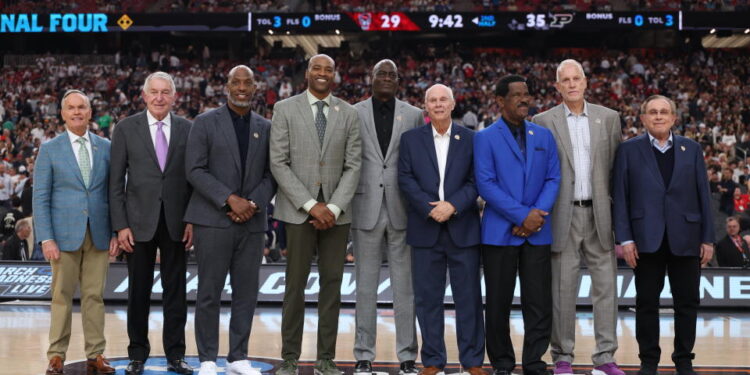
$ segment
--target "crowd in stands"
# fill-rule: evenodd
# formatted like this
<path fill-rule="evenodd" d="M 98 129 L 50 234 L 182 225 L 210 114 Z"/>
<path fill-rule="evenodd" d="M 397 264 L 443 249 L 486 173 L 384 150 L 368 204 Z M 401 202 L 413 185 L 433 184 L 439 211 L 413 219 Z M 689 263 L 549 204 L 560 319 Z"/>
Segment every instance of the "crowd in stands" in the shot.
<path fill-rule="evenodd" d="M 400 73 L 402 99 L 421 107 L 425 88 L 439 81 L 453 88 L 457 105 L 454 114 L 457 122 L 479 130 L 493 122 L 500 112 L 494 99 L 494 82 L 503 75 L 513 73 L 524 75 L 536 100 L 530 111 L 530 116 L 556 105 L 560 99 L 553 86 L 556 66 L 563 58 L 574 57 L 582 62 L 588 78 L 588 99 L 621 112 L 623 140 L 644 132 L 638 117 L 640 103 L 651 94 L 660 93 L 676 100 L 679 120 L 675 132 L 694 139 L 703 145 L 709 174 L 721 214 L 717 219 L 718 234 L 723 233 L 724 221 L 728 215 L 741 214 L 747 209 L 750 178 L 750 58 L 747 54 L 724 51 L 671 51 L 648 49 L 625 51 L 587 50 L 554 50 L 548 58 L 526 56 L 519 50 L 464 50 L 456 46 L 438 47 L 424 45 L 415 49 L 394 54 Z M 0 183 L 6 174 L 12 178 L 7 199 L 19 197 L 19 211 L 30 215 L 31 174 L 35 155 L 40 145 L 65 131 L 59 116 L 60 95 L 67 89 L 79 88 L 89 95 L 93 108 L 92 129 L 105 138 L 120 119 L 145 109 L 139 93 L 146 75 L 155 70 L 163 70 L 173 74 L 179 95 L 175 110 L 177 114 L 191 119 L 206 110 L 217 107 L 225 102 L 224 85 L 228 68 L 240 62 L 255 69 L 257 86 L 253 109 L 270 119 L 274 103 L 305 90 L 303 75 L 306 65 L 304 58 L 268 59 L 263 54 L 246 61 L 213 60 L 204 54 L 171 52 L 150 54 L 116 59 L 119 63 L 107 65 L 61 64 L 52 56 L 38 60 L 35 66 L 6 66 L 0 70 L 0 120 L 1 127 L 0 152 L 6 171 L 0 174 Z M 354 103 L 369 97 L 371 67 L 380 57 L 367 52 L 357 59 L 342 50 L 335 58 L 337 63 L 335 95 Z"/>
<path fill-rule="evenodd" d="M 290 1 L 268 0 L 176 0 L 156 1 L 136 0 L 132 1 L 112 0 L 71 0 L 63 1 L 41 0 L 0 0 L 0 9 L 5 13 L 101 12 L 110 13 L 128 12 L 135 13 L 187 12 L 194 13 L 293 12 L 315 11 L 334 12 L 438 12 L 461 11 L 516 11 L 520 12 L 535 11 L 633 11 L 640 10 L 663 11 L 750 11 L 750 0 L 628 0 L 615 4 L 611 1 L 599 0 L 555 0 L 551 1 L 533 0 L 406 0 L 402 1 L 388 0 L 305 0 Z"/>

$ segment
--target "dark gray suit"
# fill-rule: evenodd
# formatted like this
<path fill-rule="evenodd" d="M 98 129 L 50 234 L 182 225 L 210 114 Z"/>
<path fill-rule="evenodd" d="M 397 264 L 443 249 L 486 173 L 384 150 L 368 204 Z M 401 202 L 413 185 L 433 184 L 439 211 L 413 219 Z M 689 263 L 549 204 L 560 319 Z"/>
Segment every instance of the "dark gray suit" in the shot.
<path fill-rule="evenodd" d="M 393 128 L 386 155 L 382 154 L 375 126 L 372 97 L 354 105 L 361 121 L 362 159 L 360 182 L 352 202 L 352 233 L 354 242 L 356 279 L 356 329 L 354 351 L 356 360 L 375 361 L 377 302 L 377 293 L 383 254 L 387 254 L 394 305 L 396 329 L 396 351 L 399 361 L 415 360 L 417 355 L 417 342 L 415 324 L 414 297 L 411 276 L 411 250 L 406 243 L 406 226 L 407 218 L 405 204 L 398 186 L 398 167 L 400 138 L 403 132 L 425 124 L 422 110 L 397 99 L 395 100 Z"/>
<path fill-rule="evenodd" d="M 196 338 L 200 361 L 215 361 L 218 353 L 220 299 L 228 271 L 230 273 L 232 290 L 232 307 L 229 334 L 229 362 L 246 359 L 250 332 L 258 291 L 258 275 L 264 244 L 264 233 L 267 227 L 266 208 L 276 189 L 276 185 L 270 171 L 268 155 L 270 122 L 253 112 L 250 121 L 250 138 L 243 181 L 238 142 L 227 105 L 201 114 L 197 117 L 189 137 L 186 158 L 186 169 L 188 178 L 194 189 L 185 217 L 186 221 L 195 224 L 195 242 L 199 280 L 195 322 Z M 227 198 L 232 194 L 254 201 L 259 209 L 250 220 L 240 224 L 232 222 L 226 214 L 224 206 Z"/>
<path fill-rule="evenodd" d="M 186 146 L 191 123 L 184 118 L 170 114 L 168 153 L 164 171 L 159 167 L 146 111 L 128 117 L 118 123 L 115 129 L 112 142 L 109 180 L 110 214 L 113 230 L 118 231 L 130 227 L 136 242 L 133 253 L 127 254 L 129 276 L 128 317 L 127 325 L 130 342 L 128 349 L 130 359 L 144 361 L 148 358 L 150 351 L 148 336 L 148 318 L 157 246 L 160 250 L 160 265 L 165 322 L 163 329 L 163 347 L 169 360 L 183 359 L 185 351 L 185 340 L 184 329 L 187 315 L 186 294 L 186 259 L 184 246 L 181 242 L 185 225 L 183 219 L 190 193 L 184 167 Z"/>

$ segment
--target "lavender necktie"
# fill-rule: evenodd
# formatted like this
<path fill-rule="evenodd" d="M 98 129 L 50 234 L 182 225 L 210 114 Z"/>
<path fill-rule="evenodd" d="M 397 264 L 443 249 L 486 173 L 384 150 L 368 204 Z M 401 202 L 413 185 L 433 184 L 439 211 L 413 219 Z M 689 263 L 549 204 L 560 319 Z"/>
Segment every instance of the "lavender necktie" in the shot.
<path fill-rule="evenodd" d="M 165 167 L 167 156 L 168 147 L 168 143 L 165 135 L 163 131 L 163 127 L 164 123 L 160 121 L 156 123 L 157 127 L 156 136 L 156 144 L 155 149 L 158 162 L 161 169 L 163 172 Z"/>

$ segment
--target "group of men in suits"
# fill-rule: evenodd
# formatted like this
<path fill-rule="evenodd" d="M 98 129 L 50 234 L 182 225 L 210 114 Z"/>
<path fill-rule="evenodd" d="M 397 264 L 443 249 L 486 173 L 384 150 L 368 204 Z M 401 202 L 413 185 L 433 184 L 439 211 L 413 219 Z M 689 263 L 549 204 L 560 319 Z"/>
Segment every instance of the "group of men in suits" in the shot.
<path fill-rule="evenodd" d="M 68 132 L 41 147 L 35 171 L 34 202 L 36 236 L 54 271 L 48 374 L 61 374 L 70 334 L 73 293 L 80 282 L 87 364 L 91 373 L 115 373 L 105 357 L 103 290 L 109 256 L 126 251 L 129 275 L 127 374 L 142 374 L 149 354 L 148 317 L 157 247 L 160 253 L 165 322 L 162 339 L 170 371 L 189 375 L 194 370 L 184 361 L 186 312 L 185 291 L 185 250 L 195 244 L 199 280 L 195 322 L 201 375 L 217 374 L 220 301 L 229 274 L 232 298 L 227 374 L 259 375 L 247 360 L 248 343 L 258 292 L 258 276 L 266 227 L 266 206 L 276 196 L 275 218 L 286 223 L 288 251 L 282 319 L 282 359 L 276 375 L 297 375 L 302 346 L 306 288 L 313 258 L 318 259 L 319 285 L 316 375 L 340 375 L 335 358 L 344 257 L 350 230 L 355 244 L 357 291 L 355 345 L 356 375 L 371 375 L 375 356 L 378 279 L 384 257 L 389 260 L 396 325 L 396 349 L 401 374 L 440 375 L 447 362 L 444 338 L 444 296 L 448 273 L 453 291 L 460 363 L 471 375 L 481 375 L 485 346 L 495 375 L 509 375 L 516 365 L 508 324 L 517 274 L 520 278 L 524 334 L 522 366 L 525 374 L 547 374 L 542 356 L 551 344 L 555 375 L 573 375 L 576 299 L 581 259 L 591 271 L 596 343 L 593 375 L 624 375 L 615 362 L 617 313 L 614 240 L 623 244 L 626 262 L 635 269 L 637 296 L 637 332 L 643 375 L 655 375 L 660 353 L 658 342 L 658 305 L 666 271 L 669 275 L 677 314 L 674 360 L 680 375 L 691 375 L 700 266 L 711 258 L 713 237 L 706 173 L 699 145 L 670 131 L 676 119 L 675 103 L 663 96 L 649 97 L 640 109 L 648 133 L 620 145 L 619 116 L 614 111 L 585 101 L 586 76 L 580 63 L 567 59 L 558 66 L 555 86 L 564 102 L 527 121 L 531 98 L 526 80 L 517 74 L 500 78 L 495 89 L 501 117 L 479 134 L 451 122 L 455 101 L 451 88 L 437 83 L 426 90 L 424 108 L 431 122 L 424 124 L 423 111 L 397 99 L 399 72 L 393 60 L 380 60 L 372 70 L 372 97 L 353 106 L 332 95 L 335 61 L 325 54 L 311 57 L 305 76 L 309 87 L 303 93 L 276 103 L 271 122 L 252 112 L 251 103 L 256 87 L 252 69 L 240 64 L 229 71 L 226 86 L 227 104 L 199 115 L 193 124 L 170 112 L 177 95 L 172 77 L 163 72 L 152 73 L 145 81 L 142 96 L 147 109 L 118 123 L 111 143 L 86 131 L 92 113 L 87 95 L 74 89 L 63 96 L 61 113 Z M 423 370 L 418 371 L 415 317 L 421 326 Z M 486 311 L 482 304 L 480 264 L 484 267 Z M 477 199 L 486 201 L 481 219 Z"/>

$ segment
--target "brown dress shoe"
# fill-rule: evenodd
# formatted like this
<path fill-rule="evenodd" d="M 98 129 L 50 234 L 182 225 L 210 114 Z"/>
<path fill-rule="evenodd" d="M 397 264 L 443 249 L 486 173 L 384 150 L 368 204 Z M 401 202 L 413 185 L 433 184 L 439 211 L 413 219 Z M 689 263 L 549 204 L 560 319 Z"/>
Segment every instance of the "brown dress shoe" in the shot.
<path fill-rule="evenodd" d="M 433 366 L 423 368 L 418 375 L 436 375 L 442 372 L 443 370 L 437 367 Z"/>
<path fill-rule="evenodd" d="M 94 359 L 87 359 L 87 372 L 90 374 L 115 374 L 115 368 L 111 367 L 108 361 L 104 356 L 100 354 Z"/>
<path fill-rule="evenodd" d="M 481 366 L 477 366 L 473 367 L 465 368 L 464 371 L 469 373 L 471 375 L 487 375 L 486 373 Z"/>
<path fill-rule="evenodd" d="M 48 366 L 46 370 L 46 375 L 58 375 L 63 374 L 63 366 L 64 362 L 62 358 L 59 356 L 55 356 L 50 359 Z"/>

